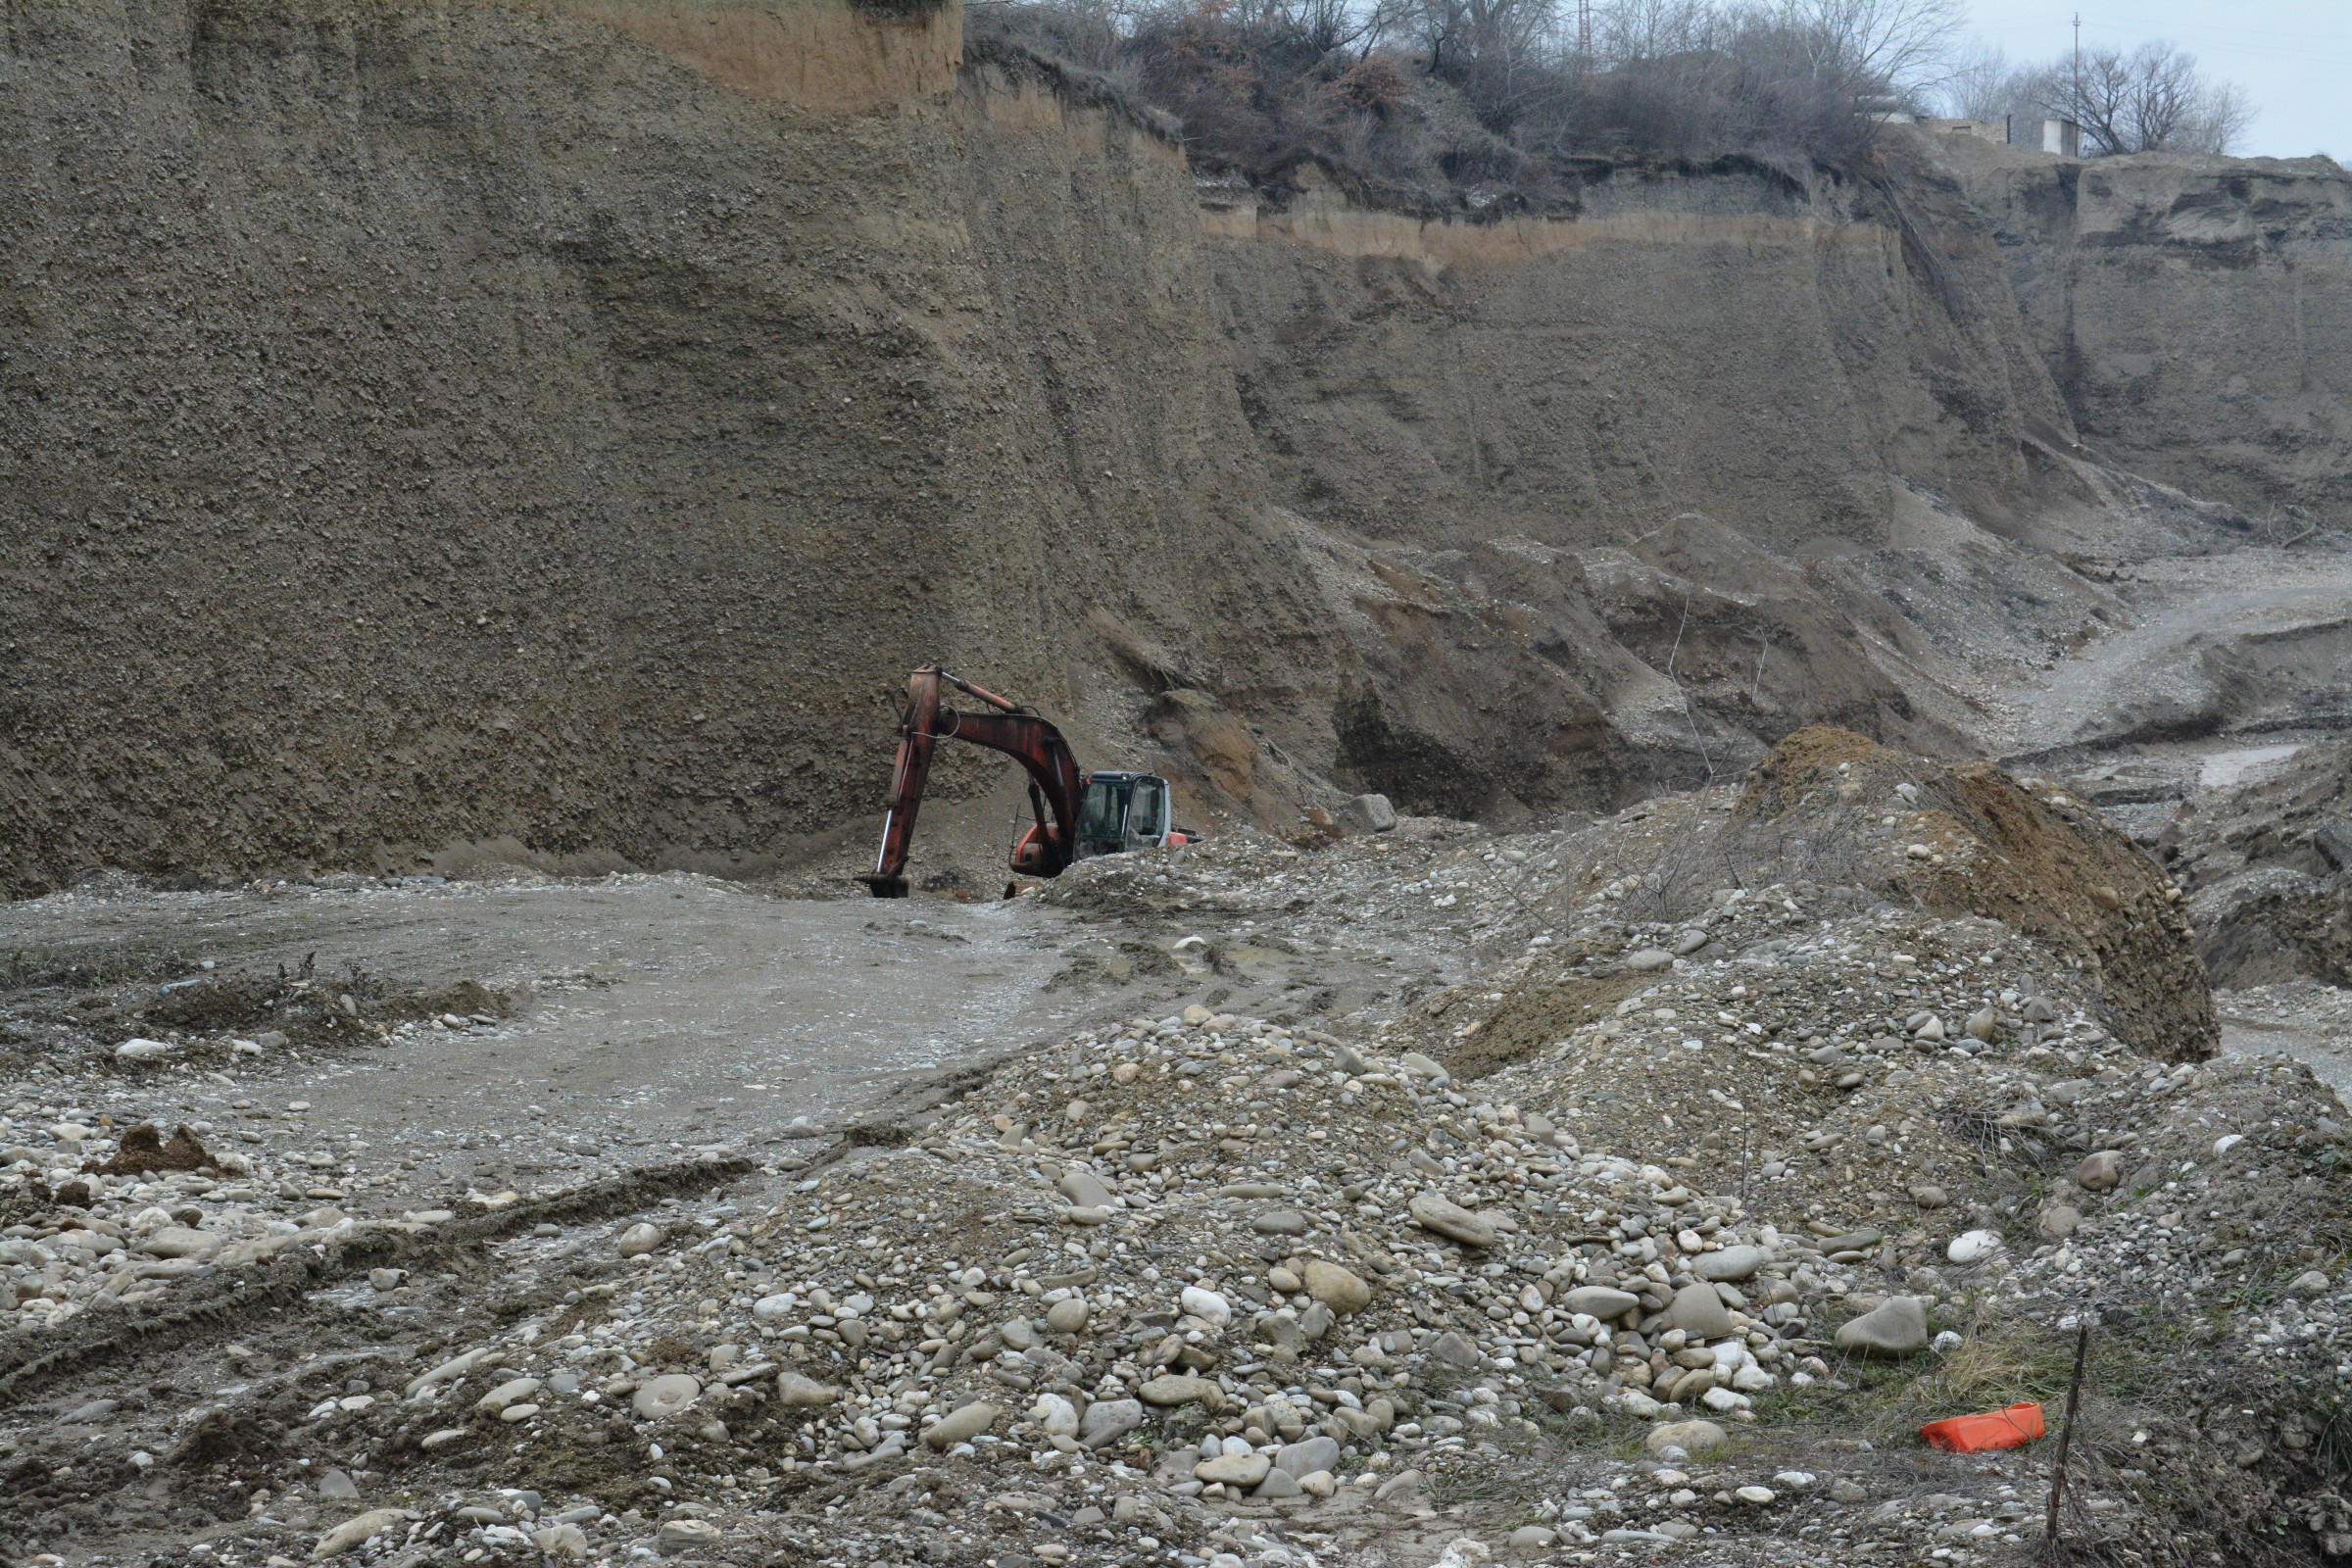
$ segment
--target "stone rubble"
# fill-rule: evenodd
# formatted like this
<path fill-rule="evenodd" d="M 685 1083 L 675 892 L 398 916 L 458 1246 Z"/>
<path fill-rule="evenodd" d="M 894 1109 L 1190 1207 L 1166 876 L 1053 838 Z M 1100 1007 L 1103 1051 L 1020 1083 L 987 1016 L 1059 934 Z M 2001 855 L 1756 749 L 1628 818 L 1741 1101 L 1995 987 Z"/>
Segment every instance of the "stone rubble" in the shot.
<path fill-rule="evenodd" d="M 1095 919 L 1152 922 L 1173 909 L 1224 949 L 1303 901 L 1279 939 L 1301 945 L 1454 928 L 1475 960 L 1458 980 L 1385 1015 L 1279 1021 L 1194 1005 L 1083 1029 L 990 1069 L 887 1138 L 805 1144 L 714 1188 L 585 1226 L 530 1225 L 486 1245 L 484 1269 L 513 1292 L 489 1324 L 395 1315 L 433 1264 L 334 1275 L 335 1255 L 387 1241 L 428 1246 L 453 1211 L 278 1213 L 306 1164 L 191 1121 L 213 1162 L 200 1170 L 84 1175 L 129 1142 L 80 1101 L 20 1097 L 8 1111 L 12 1192 L 87 1182 L 86 1202 L 11 1226 L 0 1250 L 24 1336 L 315 1259 L 324 1295 L 391 1339 L 351 1361 L 241 1377 L 170 1433 L 115 1408 L 63 1410 L 58 1431 L 122 1430 L 173 1464 L 205 1464 L 204 1431 L 259 1431 L 305 1464 L 239 1478 L 248 1512 L 205 1541 L 202 1561 L 237 1566 L 354 1553 L 370 1562 L 591 1560 L 1288 1565 L 1455 1560 L 1853 1562 L 1990 1562 L 2038 1541 L 2039 1454 L 1893 1463 L 1912 1406 L 2019 1324 L 2061 1337 L 2087 1311 L 2135 1357 L 2169 1342 L 2173 1396 L 2087 1447 L 2081 1529 L 2162 1534 L 2161 1495 L 2225 1446 L 2322 1541 L 2352 1534 L 2302 1471 L 2352 1388 L 2352 1280 L 2342 1266 L 2341 1107 L 2298 1066 L 2255 1058 L 2173 1063 L 2110 1033 L 2093 977 L 1993 919 L 1931 916 L 1805 878 L 1698 891 L 1674 918 L 1640 919 L 1638 875 L 1592 884 L 1592 833 L 1492 837 L 1413 820 L 1315 856 L 1260 839 L 1080 867 L 1047 896 Z M 58 1486 L 81 1460 L 21 1428 L 0 1457 Z M 1643 815 L 1718 810 L 1704 795 Z M 483 1193 L 477 1214 L 529 1200 Z"/>

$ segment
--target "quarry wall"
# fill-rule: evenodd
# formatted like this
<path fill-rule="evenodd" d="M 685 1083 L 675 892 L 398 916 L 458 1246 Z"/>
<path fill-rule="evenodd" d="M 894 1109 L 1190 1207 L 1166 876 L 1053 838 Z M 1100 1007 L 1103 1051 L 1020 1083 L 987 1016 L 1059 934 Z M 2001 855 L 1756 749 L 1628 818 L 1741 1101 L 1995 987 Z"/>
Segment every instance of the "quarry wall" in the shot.
<path fill-rule="evenodd" d="M 2352 175 L 2328 159 L 2217 159 L 2147 155 L 2083 163 L 2020 151 L 1953 144 L 1947 154 L 1999 244 L 2022 314 L 2084 438 L 2107 461 L 2289 527 L 2291 518 L 2341 528 L 2352 511 Z"/>
<path fill-rule="evenodd" d="M 1312 191 L 1283 212 L 1219 213 L 1211 221 L 1221 293 L 1236 319 L 1237 370 L 1285 500 L 1312 515 L 1455 546 L 1503 531 L 1568 546 L 1622 542 L 1694 508 L 1776 549 L 1871 548 L 1887 542 L 1897 477 L 1948 496 L 1974 516 L 1997 523 L 2040 504 L 2026 440 L 2071 441 L 2066 411 L 2020 331 L 1993 251 L 1950 193 L 1915 189 L 1899 209 L 1890 190 L 1804 189 L 1776 172 L 1736 165 L 1695 172 L 1626 170 L 1591 182 L 1581 219 L 1437 222 L 1352 211 L 1333 193 Z"/>
<path fill-rule="evenodd" d="M 0 216 L 0 491 L 8 547 L 0 564 L 0 853 L 12 891 L 52 885 L 95 864 L 208 870 L 307 863 L 404 866 L 452 843 L 520 843 L 551 863 L 761 865 L 806 833 L 868 809 L 888 766 L 888 689 L 924 659 L 950 659 L 1065 711 L 1074 706 L 1072 632 L 1091 609 L 1236 692 L 1280 691 L 1294 647 L 1319 635 L 1273 566 L 1199 244 L 1190 181 L 1172 148 L 1120 121 L 977 74 L 876 114 L 805 109 L 638 41 L 598 10 L 411 6 L 330 10 L 133 3 L 10 6 L 0 158 L 11 199 Z"/>
<path fill-rule="evenodd" d="M 216 874 L 315 865 L 420 869 L 474 848 L 565 870 L 676 864 L 751 873 L 790 862 L 874 810 L 887 769 L 890 690 L 914 663 L 942 658 L 1054 710 L 1086 756 L 1164 764 L 1207 803 L 1272 821 L 1344 789 L 1387 788 L 1408 807 L 1496 816 L 1624 799 L 1825 717 L 1915 745 L 1959 744 L 1936 693 L 1935 647 L 1852 563 L 1901 556 L 1902 518 L 1944 506 L 1997 532 L 2066 501 L 2070 411 L 2012 303 L 2004 256 L 1949 178 L 1842 190 L 1745 167 L 1596 178 L 1575 221 L 1436 224 L 1351 210 L 1328 189 L 1263 207 L 1206 193 L 1164 136 L 1038 69 L 961 58 L 956 10 L 591 3 L 347 6 L 305 0 L 5 0 L 0 14 L 0 886 L 25 894 L 105 865 Z M 1002 768 L 949 755 L 939 788 L 975 789 Z"/>

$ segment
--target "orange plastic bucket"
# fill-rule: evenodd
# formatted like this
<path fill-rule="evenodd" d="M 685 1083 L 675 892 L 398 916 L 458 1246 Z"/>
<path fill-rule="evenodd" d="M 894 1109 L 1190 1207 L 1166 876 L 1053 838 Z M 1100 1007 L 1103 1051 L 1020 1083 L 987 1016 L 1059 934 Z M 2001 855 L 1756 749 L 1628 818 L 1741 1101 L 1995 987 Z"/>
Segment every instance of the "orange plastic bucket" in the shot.
<path fill-rule="evenodd" d="M 1919 1429 L 1923 1441 L 1937 1448 L 1960 1453 L 2018 1446 L 2046 1434 L 2042 1410 L 2038 1403 L 2018 1403 L 1997 1411 L 1955 1417 L 1930 1423 Z"/>

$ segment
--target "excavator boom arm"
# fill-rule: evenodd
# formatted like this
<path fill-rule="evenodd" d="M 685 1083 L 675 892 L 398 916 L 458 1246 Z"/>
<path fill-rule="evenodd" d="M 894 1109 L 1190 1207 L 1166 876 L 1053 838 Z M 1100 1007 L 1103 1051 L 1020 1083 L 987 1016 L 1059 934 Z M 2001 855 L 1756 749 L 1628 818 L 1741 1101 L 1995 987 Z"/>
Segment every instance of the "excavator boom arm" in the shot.
<path fill-rule="evenodd" d="M 904 897 L 909 845 L 936 745 L 941 739 L 953 739 L 1004 753 L 1019 760 L 1031 778 L 1034 798 L 1046 808 L 1038 821 L 1039 875 L 1055 875 L 1071 861 L 1084 780 L 1066 741 L 1050 721 L 937 666 L 926 666 L 910 676 L 882 841 L 874 872 L 863 878 L 876 897 Z M 942 685 L 965 692 L 987 705 L 989 710 L 966 712 L 943 704 Z"/>

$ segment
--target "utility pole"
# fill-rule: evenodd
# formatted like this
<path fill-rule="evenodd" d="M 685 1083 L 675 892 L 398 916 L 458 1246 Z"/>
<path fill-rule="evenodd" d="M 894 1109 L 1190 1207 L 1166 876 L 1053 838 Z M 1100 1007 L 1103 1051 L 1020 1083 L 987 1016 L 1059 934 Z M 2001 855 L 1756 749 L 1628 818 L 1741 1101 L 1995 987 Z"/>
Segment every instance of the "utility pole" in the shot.
<path fill-rule="evenodd" d="M 2083 121 L 2083 96 L 2081 69 L 2081 15 L 2079 10 L 2072 15 L 2073 40 L 2070 92 L 2065 117 L 2076 128 L 2074 132 L 2075 146 L 2070 154 L 2065 146 L 2066 136 L 2061 131 L 2059 151 L 2069 156 L 2081 156 L 2082 124 Z"/>
<path fill-rule="evenodd" d="M 1578 48 L 1579 70 L 1588 73 L 1592 70 L 1592 0 L 1579 0 L 1578 15 Z"/>

